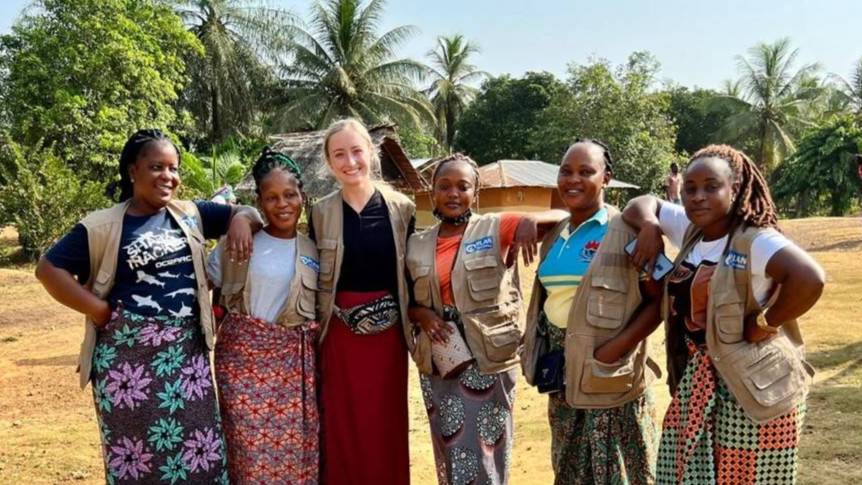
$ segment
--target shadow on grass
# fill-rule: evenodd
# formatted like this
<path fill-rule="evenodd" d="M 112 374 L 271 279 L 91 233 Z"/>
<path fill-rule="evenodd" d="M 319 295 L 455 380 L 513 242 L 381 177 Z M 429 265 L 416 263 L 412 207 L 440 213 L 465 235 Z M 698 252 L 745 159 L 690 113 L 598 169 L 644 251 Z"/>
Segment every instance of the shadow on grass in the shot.
<path fill-rule="evenodd" d="M 822 386 L 844 381 L 844 379 L 858 374 L 862 374 L 862 341 L 851 343 L 842 347 L 834 348 L 806 354 L 806 358 L 815 368 L 824 370 L 829 368 L 841 366 L 848 366 L 834 376 L 818 384 L 818 386 Z"/>
<path fill-rule="evenodd" d="M 71 355 L 66 355 L 35 359 L 22 359 L 15 361 L 15 364 L 19 366 L 68 366 L 77 364 L 78 359 L 78 355 L 70 354 Z"/>

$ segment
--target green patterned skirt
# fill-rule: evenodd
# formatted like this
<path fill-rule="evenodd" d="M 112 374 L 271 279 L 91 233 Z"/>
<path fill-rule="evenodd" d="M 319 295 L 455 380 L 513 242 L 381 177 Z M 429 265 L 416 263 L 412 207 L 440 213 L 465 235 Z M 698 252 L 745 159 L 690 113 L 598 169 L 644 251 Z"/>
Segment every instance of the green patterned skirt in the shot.
<path fill-rule="evenodd" d="M 555 484 L 636 485 L 654 483 L 656 455 L 659 433 L 652 391 L 648 389 L 641 397 L 618 407 L 605 409 L 576 409 L 566 404 L 564 392 L 550 394 L 549 399 L 549 418 L 552 435 L 552 462 L 555 474 Z M 562 348 L 566 331 L 551 324 L 543 318 L 550 338 L 552 350 Z"/>

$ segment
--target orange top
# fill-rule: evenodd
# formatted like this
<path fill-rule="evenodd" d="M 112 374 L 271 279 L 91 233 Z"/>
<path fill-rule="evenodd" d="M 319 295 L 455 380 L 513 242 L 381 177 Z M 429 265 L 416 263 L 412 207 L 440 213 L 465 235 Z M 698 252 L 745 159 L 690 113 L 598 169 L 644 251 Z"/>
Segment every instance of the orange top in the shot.
<path fill-rule="evenodd" d="M 438 236 L 436 248 L 436 266 L 440 289 L 441 298 L 444 305 L 455 306 L 451 283 L 451 273 L 462 239 L 462 235 L 456 235 L 447 237 Z M 504 258 L 514 239 L 516 229 L 522 218 L 521 214 L 503 213 L 501 219 L 500 232 L 499 236 L 501 253 Z"/>

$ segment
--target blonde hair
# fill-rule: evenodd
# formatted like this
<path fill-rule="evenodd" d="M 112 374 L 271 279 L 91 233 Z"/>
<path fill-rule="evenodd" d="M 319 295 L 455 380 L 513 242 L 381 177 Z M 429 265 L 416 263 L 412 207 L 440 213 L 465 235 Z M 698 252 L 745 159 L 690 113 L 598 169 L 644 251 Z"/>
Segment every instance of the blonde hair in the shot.
<path fill-rule="evenodd" d="M 322 157 L 331 173 L 331 162 L 328 151 L 330 138 L 334 135 L 343 131 L 350 130 L 359 135 L 362 140 L 367 144 L 370 154 L 369 167 L 369 178 L 376 184 L 382 181 L 382 176 L 380 156 L 367 128 L 363 123 L 355 118 L 349 117 L 333 122 L 327 129 L 324 134 L 322 149 Z"/>

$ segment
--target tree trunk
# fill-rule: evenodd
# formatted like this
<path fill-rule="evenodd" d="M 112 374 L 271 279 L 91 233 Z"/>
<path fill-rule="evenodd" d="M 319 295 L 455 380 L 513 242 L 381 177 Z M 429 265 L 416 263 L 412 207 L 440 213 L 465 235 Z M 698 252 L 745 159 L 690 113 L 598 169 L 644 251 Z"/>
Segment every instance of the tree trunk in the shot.
<path fill-rule="evenodd" d="M 214 83 L 211 88 L 211 143 L 214 145 L 220 141 L 221 131 L 221 120 L 219 114 L 219 100 L 217 83 Z"/>

